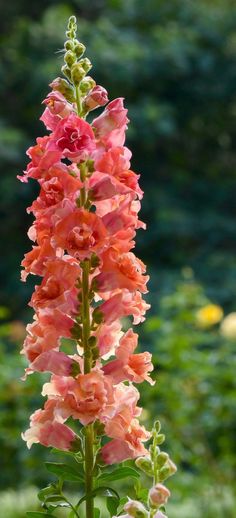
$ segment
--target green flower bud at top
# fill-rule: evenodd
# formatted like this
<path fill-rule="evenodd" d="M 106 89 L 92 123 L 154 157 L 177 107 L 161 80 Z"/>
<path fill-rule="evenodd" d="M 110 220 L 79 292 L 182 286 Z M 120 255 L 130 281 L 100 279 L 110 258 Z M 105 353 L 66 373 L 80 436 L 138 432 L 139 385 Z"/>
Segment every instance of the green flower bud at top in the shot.
<path fill-rule="evenodd" d="M 95 83 L 94 79 L 89 76 L 87 76 L 83 78 L 80 84 L 80 89 L 82 94 L 85 95 L 95 86 L 96 86 L 96 81 Z"/>
<path fill-rule="evenodd" d="M 64 44 L 64 48 L 67 50 L 72 50 L 73 52 L 74 48 L 74 44 L 73 41 L 69 40 L 67 40 Z"/>
<path fill-rule="evenodd" d="M 161 424 L 159 420 L 156 420 L 154 423 L 154 427 L 156 432 L 159 433 L 161 429 Z"/>
<path fill-rule="evenodd" d="M 161 453 L 157 455 L 156 462 L 157 467 L 160 468 L 164 466 L 166 462 L 169 458 L 169 455 L 165 452 L 161 452 Z"/>
<path fill-rule="evenodd" d="M 153 464 L 149 456 L 144 456 L 136 459 L 135 462 L 136 466 L 148 475 L 151 476 L 153 476 Z"/>
<path fill-rule="evenodd" d="M 72 27 L 72 26 L 76 25 L 76 23 L 77 21 L 75 16 L 73 15 L 69 17 L 68 23 L 68 27 Z"/>
<path fill-rule="evenodd" d="M 156 443 L 157 445 L 161 445 L 165 440 L 165 435 L 163 434 L 159 434 L 156 438 Z"/>
<path fill-rule="evenodd" d="M 69 68 L 70 67 L 75 63 L 76 59 L 74 52 L 73 52 L 70 50 L 66 52 L 64 56 L 64 60 L 66 64 L 67 64 Z"/>
<path fill-rule="evenodd" d="M 77 58 L 80 58 L 84 53 L 86 49 L 85 45 L 82 45 L 84 44 L 78 41 L 79 42 L 75 43 L 74 50 Z"/>
<path fill-rule="evenodd" d="M 76 63 L 72 66 L 71 73 L 71 77 L 74 84 L 78 86 L 85 75 L 86 73 L 84 69 L 80 64 L 81 63 Z"/>
<path fill-rule="evenodd" d="M 80 60 L 79 63 L 83 68 L 85 72 L 86 75 L 92 67 L 92 65 L 89 59 L 88 58 L 84 58 Z"/>

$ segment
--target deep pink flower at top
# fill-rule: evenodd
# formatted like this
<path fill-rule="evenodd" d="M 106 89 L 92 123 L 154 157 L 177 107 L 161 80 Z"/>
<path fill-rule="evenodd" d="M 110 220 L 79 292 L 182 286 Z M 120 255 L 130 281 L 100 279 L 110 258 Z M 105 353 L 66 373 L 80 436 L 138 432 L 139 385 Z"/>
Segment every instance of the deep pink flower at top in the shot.
<path fill-rule="evenodd" d="M 35 291 L 33 294 L 29 305 L 35 308 L 53 308 L 60 309 L 60 311 L 71 314 L 78 310 L 78 288 L 76 288 L 76 283 L 80 273 L 80 267 L 76 263 L 72 257 L 66 256 L 62 259 L 56 258 L 57 259 L 48 261 L 47 266 L 47 272 L 44 277 L 41 285 L 35 287 Z"/>
<path fill-rule="evenodd" d="M 86 108 L 90 111 L 100 106 L 104 106 L 108 101 L 108 96 L 107 92 L 105 88 L 99 85 L 95 85 L 92 89 L 84 99 L 84 103 Z"/>
<path fill-rule="evenodd" d="M 36 140 L 36 145 L 29 148 L 27 154 L 32 160 L 28 165 L 26 170 L 22 176 L 17 176 L 17 178 L 23 182 L 27 182 L 29 177 L 37 179 L 44 177 L 50 167 L 58 163 L 61 158 L 62 154 L 60 150 L 55 148 L 51 149 L 50 145 L 51 143 L 50 136 L 45 136 L 43 137 L 38 137 Z"/>
<path fill-rule="evenodd" d="M 55 418 L 55 409 L 56 401 L 48 400 L 45 404 L 44 409 L 36 410 L 30 419 L 30 428 L 21 436 L 27 443 L 29 449 L 33 443 L 40 443 L 46 446 L 50 446 L 64 450 L 68 450 L 73 449 L 73 445 L 77 438 L 76 434 L 67 426 L 63 424 L 63 420 L 60 418 Z"/>
<path fill-rule="evenodd" d="M 47 129 L 53 131 L 55 130 L 59 121 L 69 115 L 74 111 L 73 105 L 67 101 L 65 97 L 59 92 L 54 90 L 48 94 L 46 98 L 43 102 L 46 106 L 46 108 L 40 118 L 41 121 L 43 121 Z"/>
<path fill-rule="evenodd" d="M 131 293 L 127 290 L 122 290 L 109 298 L 109 299 L 102 303 L 99 308 L 104 317 L 105 324 L 109 324 L 118 319 L 123 317 L 132 315 L 134 318 L 133 323 L 138 324 L 144 320 L 144 316 L 146 312 L 151 306 L 142 299 L 142 295 L 139 291 Z"/>
<path fill-rule="evenodd" d="M 108 377 L 105 377 L 104 373 L 96 369 L 87 374 L 80 374 L 75 378 L 57 376 L 53 375 L 50 382 L 45 384 L 42 393 L 50 398 L 54 398 L 58 399 L 58 403 L 57 407 L 63 416 L 67 418 L 71 416 L 75 419 L 79 419 L 82 424 L 86 425 L 97 420 L 108 403 L 112 398 L 112 384 Z"/>
<path fill-rule="evenodd" d="M 106 245 L 107 239 L 107 234 L 106 229 L 101 219 L 96 214 L 82 208 L 78 208 L 64 217 L 63 219 L 59 220 L 55 227 L 53 238 L 53 243 L 58 247 L 63 247 L 71 255 L 81 260 L 90 256 L 92 252 L 99 254 L 103 250 Z"/>
<path fill-rule="evenodd" d="M 137 346 L 138 336 L 131 328 L 122 337 L 115 353 L 117 359 L 106 364 L 103 368 L 106 375 L 112 376 L 114 383 L 118 383 L 122 381 L 128 380 L 135 383 L 140 383 L 146 380 L 151 384 L 155 383 L 148 374 L 153 370 L 153 366 L 151 362 L 151 355 L 149 352 L 145 352 L 137 354 L 133 354 L 133 353 Z"/>
<path fill-rule="evenodd" d="M 91 126 L 84 120 L 74 113 L 72 113 L 67 118 L 60 120 L 52 136 L 52 142 L 51 149 L 56 149 L 60 151 L 63 156 L 75 162 L 78 162 L 87 158 L 90 157 L 95 148 L 95 138 Z"/>
<path fill-rule="evenodd" d="M 125 288 L 132 292 L 138 290 L 144 293 L 148 292 L 147 291 L 146 283 L 150 277 L 142 275 L 145 271 L 145 265 L 131 252 L 119 255 L 111 248 L 102 255 L 102 271 L 96 278 L 95 277 L 99 293 L 109 291 L 116 289 L 123 289 Z"/>
<path fill-rule="evenodd" d="M 59 346 L 59 339 L 62 337 L 71 337 L 70 331 L 75 322 L 70 317 L 62 313 L 58 309 L 51 310 L 47 309 L 45 310 L 40 310 L 32 323 L 27 325 L 27 336 L 24 342 L 23 348 L 21 352 L 26 355 L 29 361 L 32 362 L 40 355 L 45 352 L 53 349 L 58 350 Z"/>

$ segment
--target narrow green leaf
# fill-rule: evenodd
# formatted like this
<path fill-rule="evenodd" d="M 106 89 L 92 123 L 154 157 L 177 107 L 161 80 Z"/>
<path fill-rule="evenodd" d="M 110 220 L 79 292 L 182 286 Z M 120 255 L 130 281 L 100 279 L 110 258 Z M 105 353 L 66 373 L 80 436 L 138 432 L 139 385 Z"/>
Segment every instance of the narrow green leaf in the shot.
<path fill-rule="evenodd" d="M 84 480 L 83 476 L 80 472 L 79 474 L 76 469 L 69 465 L 62 463 L 46 462 L 45 464 L 48 471 L 56 475 L 64 480 L 74 481 L 78 481 L 83 482 Z"/>
<path fill-rule="evenodd" d="M 101 487 L 98 487 L 91 492 L 91 496 L 97 496 L 98 494 L 102 496 L 109 497 L 114 497 L 119 500 L 119 494 L 112 488 L 104 486 L 99 486 Z M 78 502 L 76 507 L 78 507 L 86 500 L 86 496 L 83 496 Z"/>
<path fill-rule="evenodd" d="M 128 477 L 138 479 L 140 476 L 139 472 L 134 469 L 130 467 L 120 467 L 108 473 L 103 473 L 99 476 L 97 480 L 102 482 L 107 481 L 114 481 L 121 480 Z"/>
<path fill-rule="evenodd" d="M 55 494 L 58 490 L 58 489 L 55 484 L 50 484 L 50 485 L 42 489 L 38 492 L 38 498 L 40 501 L 44 501 L 47 496 L 53 494 Z"/>
<path fill-rule="evenodd" d="M 94 518 L 100 518 L 100 510 L 98 508 L 94 508 Z"/>

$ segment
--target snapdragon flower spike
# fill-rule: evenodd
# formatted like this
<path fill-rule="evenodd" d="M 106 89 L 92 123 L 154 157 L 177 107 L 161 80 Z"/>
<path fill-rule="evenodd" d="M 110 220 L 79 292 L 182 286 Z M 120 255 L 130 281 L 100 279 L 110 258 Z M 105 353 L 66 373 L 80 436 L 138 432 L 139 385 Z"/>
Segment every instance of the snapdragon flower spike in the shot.
<path fill-rule="evenodd" d="M 150 352 L 135 353 L 139 336 L 131 328 L 126 332 L 122 331 L 122 317 L 132 317 L 134 325 L 143 321 L 149 305 L 143 300 L 148 279 L 145 266 L 133 251 L 137 229 L 146 227 L 138 218 L 143 193 L 138 182 L 139 176 L 130 169 L 131 152 L 124 145 L 128 120 L 122 97 L 108 102 L 107 91 L 85 75 L 90 66 L 85 59 L 74 61 L 80 50 L 72 32 L 71 51 L 66 51 L 64 73 L 69 80 L 58 78 L 51 84 L 52 90 L 43 102 L 45 108 L 41 120 L 50 134 L 39 138 L 27 153 L 31 160 L 20 180 L 26 182 L 31 178 L 37 181 L 40 187 L 39 195 L 28 209 L 35 219 L 28 235 L 34 244 L 23 260 L 22 280 L 25 281 L 28 273 L 42 277 L 41 283 L 36 286 L 30 302 L 35 311 L 34 322 L 27 326 L 27 336 L 22 350 L 29 362 L 26 374 L 49 371 L 52 375 L 51 380 L 44 385 L 42 393 L 47 398 L 44 409 L 35 411 L 31 419 L 30 428 L 22 435 L 29 447 L 34 443 L 65 449 L 73 449 L 77 436 L 66 422 L 70 417 L 85 427 L 100 421 L 109 440 L 101 449 L 100 453 L 105 463 L 110 464 L 147 454 L 144 443 L 151 436 L 138 421 L 141 410 L 138 406 L 139 392 L 134 385 L 146 381 L 153 384 L 150 374 L 153 369 Z M 104 105 L 103 111 L 89 123 L 85 119 L 88 112 Z M 71 352 L 66 354 L 62 348 L 62 338 L 71 338 Z"/>

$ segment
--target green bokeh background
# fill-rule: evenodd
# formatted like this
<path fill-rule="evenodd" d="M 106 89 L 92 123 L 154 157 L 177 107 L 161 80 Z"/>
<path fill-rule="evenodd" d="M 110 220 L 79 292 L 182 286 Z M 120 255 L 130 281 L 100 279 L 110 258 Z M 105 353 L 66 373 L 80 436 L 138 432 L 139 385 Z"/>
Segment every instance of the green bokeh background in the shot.
<path fill-rule="evenodd" d="M 147 321 L 140 329 L 142 348 L 152 349 L 158 382 L 153 390 L 144 385 L 142 397 L 147 425 L 154 415 L 161 418 L 167 438 L 166 447 L 179 466 L 179 472 L 170 483 L 173 495 L 168 517 L 195 518 L 235 517 L 234 494 L 236 399 L 234 340 L 225 340 L 218 325 L 202 330 L 196 323 L 196 311 L 210 301 L 220 305 L 226 314 L 236 310 L 236 203 L 235 198 L 236 176 L 236 153 L 234 147 L 236 130 L 236 0 L 88 0 L 60 1 L 12 0 L 0 4 L 1 45 L 0 80 L 1 113 L 0 121 L 1 263 L 0 319 L 1 325 L 0 427 L 2 464 L 0 505 L 6 518 L 23 517 L 28 500 L 34 502 L 34 490 L 27 488 L 44 484 L 48 478 L 41 462 L 45 455 L 44 449 L 36 446 L 28 453 L 19 433 L 27 426 L 28 416 L 40 403 L 40 378 L 31 376 L 25 384 L 19 381 L 24 364 L 19 352 L 23 336 L 23 324 L 33 317 L 27 306 L 34 283 L 33 279 L 26 284 L 19 282 L 19 265 L 23 255 L 31 247 L 26 233 L 32 219 L 24 211 L 38 192 L 33 182 L 22 186 L 14 177 L 27 165 L 25 150 L 44 129 L 38 118 L 42 111 L 41 102 L 48 92 L 48 84 L 60 71 L 64 32 L 68 15 L 75 14 L 79 20 L 79 37 L 87 45 L 87 54 L 93 62 L 93 78 L 108 89 L 110 98 L 125 96 L 131 122 L 128 132 L 128 145 L 133 151 L 133 169 L 141 174 L 141 186 L 145 192 L 141 218 L 148 223 L 148 232 L 139 231 L 137 253 L 147 264 L 151 276 L 149 300 L 153 304 Z M 19 512 L 14 507 L 15 501 L 19 501 Z"/>

